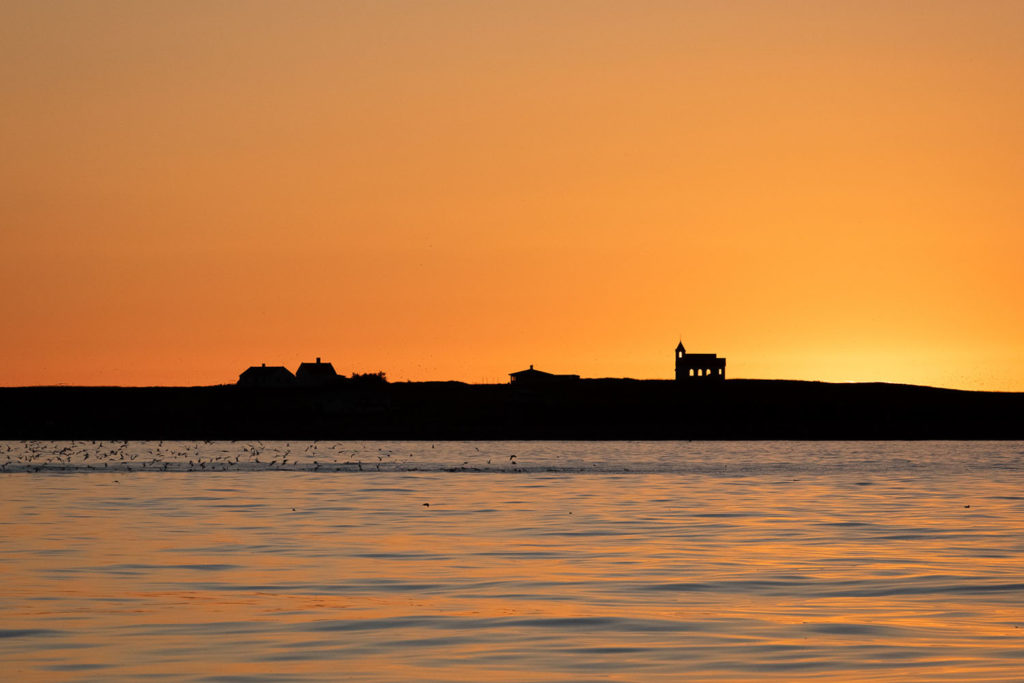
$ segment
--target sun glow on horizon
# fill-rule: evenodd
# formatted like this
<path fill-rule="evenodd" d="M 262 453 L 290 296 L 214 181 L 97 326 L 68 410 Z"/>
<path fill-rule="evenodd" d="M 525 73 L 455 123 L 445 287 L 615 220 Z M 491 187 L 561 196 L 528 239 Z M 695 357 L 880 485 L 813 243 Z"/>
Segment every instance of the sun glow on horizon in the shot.
<path fill-rule="evenodd" d="M 501 381 L 527 365 L 590 377 L 670 378 L 677 337 L 691 350 L 727 357 L 729 378 L 873 381 L 1024 392 L 1023 194 L 1024 94 L 1007 84 L 1024 82 L 1024 4 L 1013 2 L 837 2 L 829 4 L 537 2 L 248 3 L 244 6 L 110 1 L 102 3 L 10 3 L 0 10 L 0 144 L 0 282 L 3 286 L 0 385 L 193 385 L 231 383 L 250 364 L 296 365 L 320 355 L 343 373 L 385 371 L 391 380 Z"/>

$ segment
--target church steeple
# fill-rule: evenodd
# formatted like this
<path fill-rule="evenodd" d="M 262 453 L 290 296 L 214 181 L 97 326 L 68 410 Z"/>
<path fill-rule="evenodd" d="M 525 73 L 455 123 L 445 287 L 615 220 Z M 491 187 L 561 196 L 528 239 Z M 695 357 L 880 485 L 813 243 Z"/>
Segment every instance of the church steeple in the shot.
<path fill-rule="evenodd" d="M 681 358 L 686 352 L 685 348 L 680 339 L 680 341 L 675 349 L 677 358 Z"/>

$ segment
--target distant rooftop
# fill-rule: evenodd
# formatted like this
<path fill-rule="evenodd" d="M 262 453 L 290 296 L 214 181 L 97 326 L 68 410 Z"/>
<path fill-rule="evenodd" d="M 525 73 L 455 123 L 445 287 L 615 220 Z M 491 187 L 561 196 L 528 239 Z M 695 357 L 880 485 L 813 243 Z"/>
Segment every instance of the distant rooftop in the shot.
<path fill-rule="evenodd" d="M 268 366 L 264 363 L 260 366 L 253 366 L 242 372 L 237 383 L 239 386 L 262 387 L 273 387 L 288 386 L 295 383 L 295 376 L 286 368 L 282 366 Z"/>
<path fill-rule="evenodd" d="M 528 369 L 510 373 L 511 383 L 537 383 L 579 380 L 581 376 L 573 374 L 560 375 L 537 370 L 531 364 Z"/>
<path fill-rule="evenodd" d="M 303 362 L 299 367 L 295 376 L 298 383 L 307 386 L 331 384 L 338 380 L 338 376 L 332 364 L 322 362 L 320 357 L 317 357 L 315 363 Z"/>

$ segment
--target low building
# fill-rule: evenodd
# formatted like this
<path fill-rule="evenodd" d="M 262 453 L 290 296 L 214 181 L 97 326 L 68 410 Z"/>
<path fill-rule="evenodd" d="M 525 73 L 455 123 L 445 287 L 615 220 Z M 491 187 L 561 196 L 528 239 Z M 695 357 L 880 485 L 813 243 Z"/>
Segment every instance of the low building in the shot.
<path fill-rule="evenodd" d="M 295 375 L 296 380 L 298 384 L 306 386 L 321 386 L 333 384 L 337 382 L 339 377 L 331 363 L 325 363 L 321 362 L 321 358 L 317 357 L 315 363 L 305 362 L 300 365 Z"/>
<path fill-rule="evenodd" d="M 681 340 L 675 350 L 675 377 L 677 381 L 724 381 L 725 374 L 726 358 L 720 358 L 715 354 L 688 354 Z"/>
<path fill-rule="evenodd" d="M 260 366 L 252 366 L 240 374 L 237 385 L 251 387 L 276 387 L 291 386 L 295 384 L 296 378 L 288 369 L 282 366 L 268 366 L 264 363 Z"/>
<path fill-rule="evenodd" d="M 561 375 L 549 373 L 543 371 L 535 370 L 532 363 L 528 369 L 512 373 L 510 373 L 511 383 L 516 384 L 532 384 L 553 383 L 580 380 L 580 375 Z"/>

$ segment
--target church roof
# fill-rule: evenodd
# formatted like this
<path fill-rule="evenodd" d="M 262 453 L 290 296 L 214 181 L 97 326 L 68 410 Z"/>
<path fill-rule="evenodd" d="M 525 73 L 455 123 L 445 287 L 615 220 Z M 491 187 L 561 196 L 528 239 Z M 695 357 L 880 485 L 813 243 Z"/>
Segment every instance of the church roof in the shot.
<path fill-rule="evenodd" d="M 680 341 L 675 350 L 677 351 L 681 351 L 684 353 L 686 352 L 684 346 L 680 339 Z"/>

